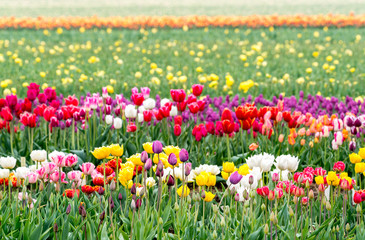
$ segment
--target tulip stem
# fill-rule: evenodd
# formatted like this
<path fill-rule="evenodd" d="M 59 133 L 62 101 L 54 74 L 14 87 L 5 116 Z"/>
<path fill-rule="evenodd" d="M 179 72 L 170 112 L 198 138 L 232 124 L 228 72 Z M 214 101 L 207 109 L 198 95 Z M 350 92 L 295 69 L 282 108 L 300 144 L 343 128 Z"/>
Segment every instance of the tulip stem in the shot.
<path fill-rule="evenodd" d="M 226 134 L 226 140 L 227 148 L 228 156 L 228 160 L 226 160 L 230 162 L 231 160 L 230 143 L 229 140 L 229 136 L 230 135 Z"/>
<path fill-rule="evenodd" d="M 75 122 L 73 118 L 72 120 L 72 134 L 71 132 L 72 138 L 72 149 L 75 149 Z"/>
<path fill-rule="evenodd" d="M 9 127 L 10 133 L 10 138 L 11 152 L 12 156 L 14 155 L 13 146 L 13 131 L 14 131 L 13 127 L 13 123 L 11 120 L 9 124 L 11 126 Z"/>
<path fill-rule="evenodd" d="M 119 175 L 119 156 L 117 156 L 116 167 L 116 173 L 117 187 L 117 192 L 119 192 L 119 179 L 118 181 Z"/>

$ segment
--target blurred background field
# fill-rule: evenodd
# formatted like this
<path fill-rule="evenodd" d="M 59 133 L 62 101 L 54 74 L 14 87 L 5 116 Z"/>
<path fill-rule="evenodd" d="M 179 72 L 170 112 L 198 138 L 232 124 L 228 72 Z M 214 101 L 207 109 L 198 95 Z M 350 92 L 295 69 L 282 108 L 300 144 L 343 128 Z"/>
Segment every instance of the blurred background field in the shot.
<path fill-rule="evenodd" d="M 90 16 L 92 15 L 105 16 L 158 15 L 156 16 L 167 15 L 183 16 L 186 15 L 261 15 L 278 14 L 284 15 L 297 14 L 305 14 L 309 15 L 333 13 L 334 14 L 348 14 L 352 12 L 356 14 L 360 14 L 365 12 L 365 1 L 361 0 L 320 0 L 298 0 L 294 1 L 288 0 L 257 0 L 253 1 L 249 0 L 205 0 L 201 1 L 191 0 L 106 0 L 101 1 L 95 0 L 65 0 L 61 1 L 51 0 L 0 0 L 0 16 L 29 16 L 33 17 L 40 16 Z"/>

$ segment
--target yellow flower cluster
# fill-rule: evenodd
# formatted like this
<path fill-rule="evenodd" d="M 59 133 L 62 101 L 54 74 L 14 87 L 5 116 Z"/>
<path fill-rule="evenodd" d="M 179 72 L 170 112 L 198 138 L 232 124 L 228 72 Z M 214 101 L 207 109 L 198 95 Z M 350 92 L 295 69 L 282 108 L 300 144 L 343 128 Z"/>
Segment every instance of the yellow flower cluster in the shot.
<path fill-rule="evenodd" d="M 250 169 L 248 165 L 246 164 L 241 165 L 238 169 L 235 166 L 233 162 L 224 162 L 223 165 L 223 169 L 221 173 L 223 179 L 227 180 L 232 173 L 236 171 L 241 175 L 245 175 L 249 174 Z"/>
<path fill-rule="evenodd" d="M 349 156 L 350 162 L 354 164 L 355 164 L 355 173 L 363 173 L 365 177 L 365 163 L 361 161 L 364 159 L 365 159 L 365 148 L 360 148 L 358 153 L 351 153 Z"/>
<path fill-rule="evenodd" d="M 203 171 L 197 176 L 196 177 L 196 182 L 198 186 L 206 186 L 210 187 L 211 186 L 215 186 L 216 182 L 216 176 L 214 174 Z"/>
<path fill-rule="evenodd" d="M 130 183 L 133 177 L 134 170 L 135 166 L 133 163 L 134 162 L 126 162 L 126 163 L 121 165 L 121 167 L 119 171 L 118 179 L 120 183 L 124 186 L 129 188 Z"/>
<path fill-rule="evenodd" d="M 121 146 L 118 144 L 113 144 L 109 146 L 98 147 L 100 148 L 95 148 L 93 152 L 91 152 L 95 158 L 101 160 L 101 159 L 105 159 L 112 155 L 116 157 L 119 157 L 123 155 L 124 151 L 123 145 Z"/>

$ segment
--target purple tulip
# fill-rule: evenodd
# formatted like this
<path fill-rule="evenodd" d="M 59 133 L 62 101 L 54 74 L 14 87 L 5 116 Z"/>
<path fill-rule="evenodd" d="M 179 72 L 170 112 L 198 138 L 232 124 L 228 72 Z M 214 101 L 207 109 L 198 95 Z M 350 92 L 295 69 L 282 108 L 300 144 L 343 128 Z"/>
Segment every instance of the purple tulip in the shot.
<path fill-rule="evenodd" d="M 177 163 L 177 158 L 175 154 L 173 153 L 171 153 L 168 157 L 168 161 L 170 165 L 175 166 Z"/>
<path fill-rule="evenodd" d="M 134 194 L 132 195 L 136 194 L 136 186 L 134 183 L 131 188 L 131 194 Z"/>
<path fill-rule="evenodd" d="M 173 186 L 175 184 L 175 180 L 174 180 L 173 176 L 169 175 L 169 177 L 167 183 L 168 186 Z"/>
<path fill-rule="evenodd" d="M 181 162 L 185 162 L 189 160 L 189 154 L 187 150 L 183 148 L 183 149 L 180 150 L 179 157 Z"/>
<path fill-rule="evenodd" d="M 229 181 L 233 184 L 235 185 L 236 184 L 240 182 L 242 178 L 242 174 L 241 176 L 236 170 L 234 173 L 233 172 L 229 178 Z"/>
<path fill-rule="evenodd" d="M 159 154 L 163 151 L 163 146 L 161 142 L 159 141 L 154 141 L 152 145 L 152 149 L 154 153 Z"/>
<path fill-rule="evenodd" d="M 152 165 L 152 161 L 149 157 L 146 161 L 145 166 L 144 164 L 144 168 L 148 171 L 150 168 L 151 170 Z"/>
<path fill-rule="evenodd" d="M 350 141 L 349 146 L 349 150 L 353 152 L 356 150 L 356 142 L 354 141 Z"/>
<path fill-rule="evenodd" d="M 140 159 L 141 157 L 141 162 L 143 163 L 147 163 L 146 162 L 148 158 L 148 153 L 145 151 L 144 150 L 141 154 Z"/>
<path fill-rule="evenodd" d="M 190 163 L 186 163 L 185 166 L 185 176 L 189 176 L 192 168 L 192 164 L 189 162 Z"/>

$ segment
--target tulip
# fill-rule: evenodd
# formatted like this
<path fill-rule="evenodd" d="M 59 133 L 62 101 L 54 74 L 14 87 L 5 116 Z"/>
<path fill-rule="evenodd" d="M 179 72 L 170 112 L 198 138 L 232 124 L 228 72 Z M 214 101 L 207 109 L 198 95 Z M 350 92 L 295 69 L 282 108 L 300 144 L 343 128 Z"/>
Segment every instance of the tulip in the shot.
<path fill-rule="evenodd" d="M 190 175 L 191 170 L 192 166 L 193 165 L 189 162 L 190 163 L 186 163 L 185 166 L 185 175 L 186 177 Z"/>
<path fill-rule="evenodd" d="M 179 125 L 175 125 L 174 128 L 174 135 L 178 137 L 179 136 L 181 135 L 181 126 Z"/>
<path fill-rule="evenodd" d="M 81 171 L 86 175 L 91 175 L 95 168 L 95 165 L 93 163 L 87 162 L 88 163 L 83 163 L 82 166 L 80 166 Z"/>
<path fill-rule="evenodd" d="M 168 158 L 168 161 L 170 165 L 175 166 L 177 163 L 177 158 L 175 154 L 173 153 L 171 153 Z"/>
<path fill-rule="evenodd" d="M 147 171 L 151 169 L 152 165 L 152 161 L 149 157 L 146 161 L 145 165 L 144 166 L 144 167 Z"/>
<path fill-rule="evenodd" d="M 168 186 L 173 186 L 175 183 L 175 181 L 172 175 L 169 175 L 169 177 L 167 183 Z"/>
<path fill-rule="evenodd" d="M 140 159 L 142 163 L 146 163 L 146 162 L 148 158 L 148 153 L 145 151 L 143 151 L 140 156 Z"/>
<path fill-rule="evenodd" d="M 187 150 L 183 148 L 184 149 L 181 149 L 179 153 L 179 157 L 181 162 L 185 162 L 189 160 L 189 154 Z"/>
<path fill-rule="evenodd" d="M 13 169 L 15 167 L 16 163 L 16 159 L 13 157 L 0 157 L 0 165 L 2 168 L 9 169 Z"/>
<path fill-rule="evenodd" d="M 119 128 L 120 130 L 122 126 L 122 122 L 123 123 L 121 118 L 117 117 L 118 118 L 114 118 L 113 127 L 118 130 Z"/>
<path fill-rule="evenodd" d="M 159 154 L 163 151 L 163 146 L 161 142 L 159 141 L 154 141 L 152 145 L 152 149 L 154 153 Z"/>
<path fill-rule="evenodd" d="M 193 84 L 195 85 L 192 85 L 192 91 L 194 95 L 198 97 L 199 96 L 200 96 L 204 88 L 204 85 L 197 84 Z"/>
<path fill-rule="evenodd" d="M 231 183 L 235 185 L 236 184 L 240 182 L 243 176 L 238 173 L 236 170 L 235 172 L 234 172 L 230 175 L 229 180 Z"/>
<path fill-rule="evenodd" d="M 29 172 L 27 176 L 29 183 L 30 183 L 32 184 L 37 182 L 38 176 L 38 174 L 31 172 L 30 173 Z"/>

